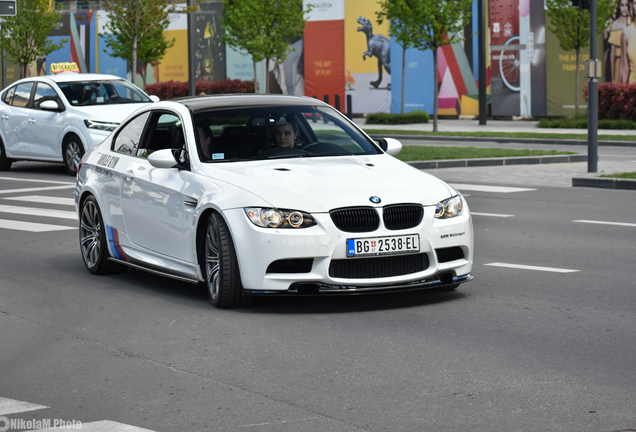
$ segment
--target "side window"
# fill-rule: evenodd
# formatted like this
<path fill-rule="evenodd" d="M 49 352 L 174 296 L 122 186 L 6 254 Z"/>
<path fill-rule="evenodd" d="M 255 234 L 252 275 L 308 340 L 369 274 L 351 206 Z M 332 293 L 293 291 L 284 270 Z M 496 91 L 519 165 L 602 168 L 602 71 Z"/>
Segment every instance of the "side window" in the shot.
<path fill-rule="evenodd" d="M 150 114 L 150 112 L 146 112 L 133 119 L 118 132 L 113 145 L 113 151 L 130 155 L 136 155 L 144 128 Z"/>
<path fill-rule="evenodd" d="M 34 106 L 36 109 L 40 109 L 40 104 L 45 101 L 50 100 L 57 100 L 58 96 L 54 89 L 49 85 L 45 83 L 39 82 L 37 84 L 36 91 L 34 97 Z"/>
<path fill-rule="evenodd" d="M 33 85 L 33 81 L 28 83 L 24 83 L 16 86 L 15 94 L 13 98 L 12 105 L 19 107 L 26 107 L 29 101 Z"/>
<path fill-rule="evenodd" d="M 3 97 L 3 102 L 7 103 L 5 104 L 11 105 L 12 103 L 16 88 L 15 86 L 14 86 L 6 92 L 5 93 Z"/>
<path fill-rule="evenodd" d="M 151 123 L 151 127 L 154 123 L 154 129 L 148 128 L 154 131 L 151 136 L 147 139 L 145 148 L 138 151 L 137 155 L 141 157 L 148 157 L 148 155 L 155 151 L 164 149 L 183 148 L 185 143 L 181 119 L 177 115 L 170 113 L 161 113 L 157 119 L 156 115 Z M 153 122 L 156 118 L 156 124 Z"/>

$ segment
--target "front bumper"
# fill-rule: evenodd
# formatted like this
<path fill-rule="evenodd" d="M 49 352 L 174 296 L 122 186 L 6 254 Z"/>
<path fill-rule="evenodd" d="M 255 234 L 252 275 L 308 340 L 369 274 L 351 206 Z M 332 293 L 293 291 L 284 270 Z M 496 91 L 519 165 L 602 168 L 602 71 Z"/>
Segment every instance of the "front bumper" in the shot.
<path fill-rule="evenodd" d="M 263 296 L 320 295 L 353 295 L 358 294 L 398 292 L 431 289 L 441 289 L 474 280 L 474 276 L 469 274 L 457 277 L 439 277 L 401 284 L 369 287 L 365 286 L 340 285 L 332 285 L 321 283 L 294 283 L 287 291 L 261 290 L 254 290 L 244 289 L 243 291 L 246 295 Z"/>

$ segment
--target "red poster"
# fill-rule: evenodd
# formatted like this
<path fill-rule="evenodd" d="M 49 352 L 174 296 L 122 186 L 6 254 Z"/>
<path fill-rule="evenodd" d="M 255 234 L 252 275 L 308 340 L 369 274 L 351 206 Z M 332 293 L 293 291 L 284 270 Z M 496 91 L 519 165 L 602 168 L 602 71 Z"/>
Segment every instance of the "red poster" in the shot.
<path fill-rule="evenodd" d="M 304 34 L 304 60 L 305 96 L 317 96 L 320 100 L 324 100 L 324 95 L 328 96 L 330 105 L 335 106 L 335 96 L 338 95 L 340 99 L 340 111 L 345 113 L 345 71 L 344 62 L 345 58 L 344 41 L 344 20 L 333 20 L 329 21 L 310 21 L 306 23 Z"/>

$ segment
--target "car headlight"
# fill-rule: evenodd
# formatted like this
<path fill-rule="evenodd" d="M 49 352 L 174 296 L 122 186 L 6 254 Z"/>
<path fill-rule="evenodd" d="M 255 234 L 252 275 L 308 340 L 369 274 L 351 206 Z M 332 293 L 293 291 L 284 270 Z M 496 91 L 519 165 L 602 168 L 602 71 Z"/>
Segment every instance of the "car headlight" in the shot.
<path fill-rule="evenodd" d="M 118 123 L 115 123 L 99 121 L 85 119 L 84 122 L 87 128 L 92 129 L 94 129 L 106 131 L 113 131 L 118 125 Z"/>
<path fill-rule="evenodd" d="M 459 216 L 463 213 L 463 201 L 461 196 L 457 195 L 437 203 L 435 211 L 435 218 L 440 219 L 444 219 L 451 218 Z"/>
<path fill-rule="evenodd" d="M 308 213 L 295 210 L 278 209 L 270 208 L 243 208 L 251 222 L 260 227 L 269 228 L 304 228 L 316 225 L 314 218 Z"/>

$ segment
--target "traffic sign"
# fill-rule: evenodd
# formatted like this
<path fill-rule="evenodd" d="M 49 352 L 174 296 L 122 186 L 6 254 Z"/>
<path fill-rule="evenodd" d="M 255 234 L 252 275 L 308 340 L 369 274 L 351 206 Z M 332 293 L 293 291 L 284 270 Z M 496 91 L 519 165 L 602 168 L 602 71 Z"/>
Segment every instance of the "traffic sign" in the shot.
<path fill-rule="evenodd" d="M 16 0 L 0 0 L 0 16 L 16 16 L 17 13 Z"/>

